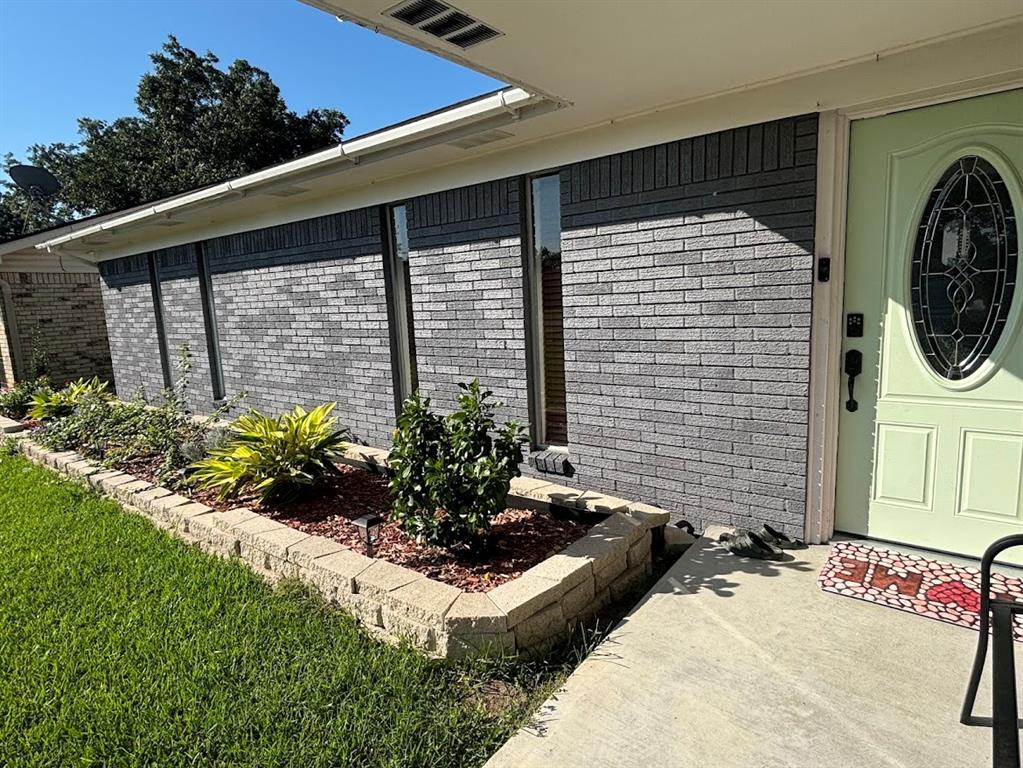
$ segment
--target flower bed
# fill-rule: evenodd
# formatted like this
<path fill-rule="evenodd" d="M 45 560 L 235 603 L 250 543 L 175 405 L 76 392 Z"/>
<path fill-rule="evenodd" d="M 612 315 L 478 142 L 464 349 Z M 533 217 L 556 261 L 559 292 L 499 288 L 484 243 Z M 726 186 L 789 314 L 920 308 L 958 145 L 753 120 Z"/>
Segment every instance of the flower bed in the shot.
<path fill-rule="evenodd" d="M 340 541 L 320 534 L 311 522 L 265 515 L 249 507 L 220 504 L 216 507 L 179 494 L 133 474 L 105 468 L 70 451 L 52 452 L 25 437 L 18 442 L 30 458 L 80 479 L 148 517 L 172 533 L 223 556 L 237 556 L 268 578 L 297 577 L 317 587 L 325 597 L 354 613 L 370 631 L 391 640 L 405 638 L 427 653 L 448 658 L 484 652 L 532 652 L 562 637 L 569 628 L 632 589 L 649 575 L 654 533 L 668 521 L 668 513 L 650 506 L 525 478 L 515 478 L 508 499 L 510 524 L 553 509 L 600 516 L 600 520 L 561 550 L 524 569 L 511 567 L 504 582 L 484 593 L 478 578 L 458 577 L 469 581 L 464 589 L 423 574 L 432 567 L 440 577 L 449 565 L 441 560 L 421 562 L 418 570 L 378 558 L 369 558 Z M 386 452 L 352 445 L 340 461 L 361 471 L 387 467 Z M 549 551 L 546 546 L 534 548 L 541 556 Z"/>
<path fill-rule="evenodd" d="M 357 530 L 351 522 L 362 515 L 376 515 L 385 518 L 374 545 L 374 556 L 416 571 L 432 579 L 472 592 L 485 592 L 511 580 L 584 535 L 600 519 L 599 515 L 544 509 L 508 508 L 493 519 L 490 544 L 487 551 L 476 556 L 458 556 L 446 549 L 421 544 L 406 534 L 390 516 L 392 499 L 382 472 L 342 463 L 338 476 L 325 479 L 298 502 L 278 505 L 261 503 L 251 494 L 228 500 L 221 499 L 211 491 L 188 490 L 188 497 L 222 512 L 241 506 L 306 533 L 328 538 L 356 551 L 364 550 Z M 157 469 L 153 460 L 118 463 L 116 468 L 157 485 Z"/>

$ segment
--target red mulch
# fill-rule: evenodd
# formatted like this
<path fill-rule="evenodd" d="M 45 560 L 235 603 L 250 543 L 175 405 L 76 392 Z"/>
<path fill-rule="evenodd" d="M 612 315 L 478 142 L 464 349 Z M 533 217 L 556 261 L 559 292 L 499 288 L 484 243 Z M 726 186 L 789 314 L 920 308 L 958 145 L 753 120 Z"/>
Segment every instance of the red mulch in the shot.
<path fill-rule="evenodd" d="M 379 530 L 374 556 L 419 572 L 430 578 L 473 592 L 485 592 L 513 579 L 584 535 L 599 518 L 586 519 L 562 517 L 546 512 L 509 507 L 492 520 L 491 547 L 485 554 L 475 558 L 420 544 L 405 534 L 395 522 L 387 520 Z M 251 495 L 221 501 L 214 492 L 189 489 L 182 491 L 191 498 L 219 510 L 245 506 L 304 532 L 327 537 L 357 551 L 363 549 L 357 530 L 351 521 L 364 515 L 373 514 L 388 518 L 391 508 L 391 499 L 385 478 L 369 471 L 342 464 L 339 476 L 328 478 L 299 501 L 286 505 L 262 505 Z M 118 465 L 121 470 L 155 483 L 159 460 L 140 459 Z"/>

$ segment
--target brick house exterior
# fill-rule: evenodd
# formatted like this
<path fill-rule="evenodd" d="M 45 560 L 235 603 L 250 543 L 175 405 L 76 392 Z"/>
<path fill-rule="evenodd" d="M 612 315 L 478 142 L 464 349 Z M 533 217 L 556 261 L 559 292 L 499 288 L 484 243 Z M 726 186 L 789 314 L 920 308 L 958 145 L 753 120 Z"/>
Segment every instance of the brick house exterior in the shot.
<path fill-rule="evenodd" d="M 577 484 L 656 503 L 702 526 L 710 521 L 741 524 L 763 519 L 797 533 L 803 529 L 817 117 L 791 118 L 571 164 L 560 169 L 566 395 L 570 441 L 567 462 Z M 247 390 L 246 405 L 271 411 L 335 400 L 358 441 L 387 446 L 395 420 L 379 208 L 371 207 L 205 241 L 226 393 Z M 409 264 L 415 355 L 420 390 L 444 410 L 453 407 L 458 383 L 477 377 L 507 403 L 506 416 L 528 421 L 529 368 L 526 351 L 521 184 L 515 176 L 404 200 L 408 215 Z M 162 377 L 147 253 L 99 263 L 117 390 L 158 392 Z M 194 359 L 190 404 L 199 412 L 212 408 L 213 396 L 194 244 L 154 252 L 162 297 L 163 324 L 169 353 L 186 343 Z"/>
<path fill-rule="evenodd" d="M 49 375 L 57 383 L 95 375 L 104 380 L 112 380 L 112 370 L 98 274 L 90 272 L 5 271 L 0 267 L 0 289 L 3 293 L 3 311 L 0 315 L 0 386 L 8 386 L 20 378 L 33 375 L 29 369 L 34 358 L 45 358 Z"/>

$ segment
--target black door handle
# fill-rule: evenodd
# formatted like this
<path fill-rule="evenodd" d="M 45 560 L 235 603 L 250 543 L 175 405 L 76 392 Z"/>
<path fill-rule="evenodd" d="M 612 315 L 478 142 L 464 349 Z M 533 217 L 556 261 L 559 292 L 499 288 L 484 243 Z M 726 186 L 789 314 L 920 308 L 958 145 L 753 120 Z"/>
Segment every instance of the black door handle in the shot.
<path fill-rule="evenodd" d="M 846 402 L 846 409 L 850 412 L 855 412 L 858 408 L 858 404 L 854 397 L 854 392 L 855 378 L 862 373 L 862 355 L 860 351 L 853 349 L 845 351 L 844 371 L 848 378 L 848 399 Z"/>

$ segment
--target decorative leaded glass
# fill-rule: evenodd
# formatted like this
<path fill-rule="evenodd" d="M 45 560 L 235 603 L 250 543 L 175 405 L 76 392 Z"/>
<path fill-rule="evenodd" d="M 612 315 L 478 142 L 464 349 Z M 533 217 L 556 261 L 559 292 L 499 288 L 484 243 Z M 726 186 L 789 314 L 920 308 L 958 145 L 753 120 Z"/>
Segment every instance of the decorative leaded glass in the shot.
<path fill-rule="evenodd" d="M 1016 283 L 1018 254 L 1016 220 L 1007 187 L 995 167 L 979 156 L 966 156 L 956 161 L 942 176 L 928 198 L 919 226 L 911 267 L 911 309 L 915 332 L 926 359 L 933 370 L 946 379 L 956 381 L 971 375 L 990 355 L 1007 321 Z"/>

